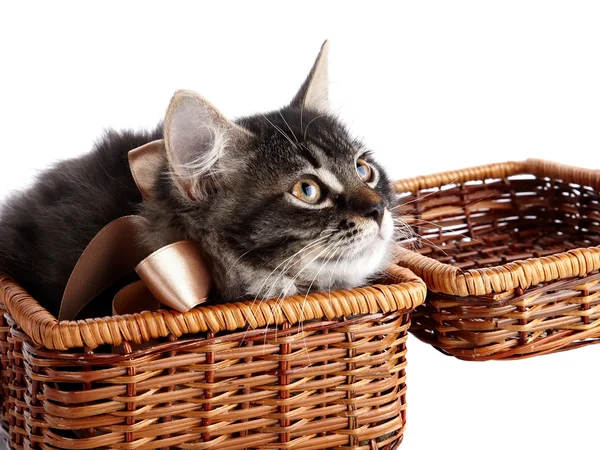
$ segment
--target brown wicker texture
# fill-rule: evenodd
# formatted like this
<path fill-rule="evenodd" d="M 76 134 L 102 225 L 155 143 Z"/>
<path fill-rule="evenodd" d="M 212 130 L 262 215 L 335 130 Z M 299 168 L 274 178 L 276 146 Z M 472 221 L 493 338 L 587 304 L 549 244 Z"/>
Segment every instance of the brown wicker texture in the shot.
<path fill-rule="evenodd" d="M 577 168 L 539 160 L 528 160 L 483 166 L 399 181 L 394 184 L 398 195 L 398 214 L 421 238 L 417 251 L 399 249 L 398 264 L 409 268 L 424 280 L 429 289 L 426 304 L 413 313 L 411 332 L 446 353 L 467 360 L 514 359 L 565 350 L 600 342 L 600 171 Z"/>
<path fill-rule="evenodd" d="M 12 448 L 73 449 L 111 448 L 126 449 L 182 448 L 187 449 L 395 449 L 402 439 L 406 420 L 405 347 L 410 311 L 424 301 L 426 290 L 423 282 L 408 270 L 391 266 L 382 284 L 351 290 L 292 297 L 282 301 L 271 300 L 199 307 L 185 314 L 169 311 L 60 323 L 9 278 L 0 278 L 0 296 L 6 309 L 0 329 L 2 394 L 1 420 L 9 433 Z"/>

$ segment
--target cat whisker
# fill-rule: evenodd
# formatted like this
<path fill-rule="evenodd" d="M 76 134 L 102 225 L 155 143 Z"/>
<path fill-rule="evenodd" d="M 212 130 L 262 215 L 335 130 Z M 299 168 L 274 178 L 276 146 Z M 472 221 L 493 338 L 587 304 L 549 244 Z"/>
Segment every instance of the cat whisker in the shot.
<path fill-rule="evenodd" d="M 432 195 L 439 193 L 442 190 L 435 190 L 421 197 L 420 196 L 416 196 L 413 200 L 403 203 L 400 204 L 388 210 L 392 211 L 400 207 L 408 205 L 415 202 L 426 198 Z M 458 179 L 459 178 L 455 179 L 449 183 L 447 184 L 454 184 Z"/>
<path fill-rule="evenodd" d="M 441 252 L 446 256 L 448 256 L 448 255 L 444 249 L 433 242 L 427 238 L 423 236 L 418 236 L 419 239 L 422 240 L 426 241 L 430 246 L 434 247 Z M 402 242 L 398 242 L 394 241 L 397 245 L 404 246 Z"/>
<path fill-rule="evenodd" d="M 408 237 L 404 235 L 398 237 L 392 236 L 392 242 L 401 247 L 409 249 L 415 251 L 422 247 L 422 243 L 419 236 L 415 235 Z"/>
<path fill-rule="evenodd" d="M 233 264 L 226 270 L 225 275 L 227 276 L 234 267 L 238 264 L 241 259 L 249 253 L 255 249 L 251 249 L 245 252 L 233 262 Z"/>
<path fill-rule="evenodd" d="M 343 251 L 338 257 L 338 259 L 337 259 L 333 269 L 329 280 L 329 284 L 328 288 L 329 298 L 331 297 L 331 288 L 334 274 L 341 259 L 344 255 Z"/>
<path fill-rule="evenodd" d="M 318 249 L 318 245 L 330 237 L 332 235 L 326 235 L 328 236 L 323 236 L 311 242 L 305 246 L 297 252 L 284 260 L 276 267 L 271 272 L 264 280 L 257 292 L 254 298 L 250 307 L 251 311 L 265 285 L 278 268 L 285 264 L 286 265 L 280 272 L 276 278 L 273 282 L 274 285 L 281 278 L 291 266 L 289 266 L 291 260 L 298 255 L 307 250 L 312 249 L 306 256 L 311 254 Z M 247 333 L 247 330 L 240 342 L 243 343 Z M 296 261 L 292 266 L 296 264 L 299 261 Z"/>
<path fill-rule="evenodd" d="M 393 221 L 397 224 L 406 229 L 407 227 L 412 230 L 412 234 L 416 235 L 420 239 L 424 239 L 431 245 L 435 247 L 447 256 L 447 253 L 438 246 L 417 232 L 411 227 L 418 226 L 425 223 L 436 227 L 441 230 L 445 227 L 434 222 L 428 221 L 424 219 L 415 217 L 415 221 L 409 225 L 405 220 L 397 217 L 393 217 Z M 446 230 L 450 233 L 452 233 L 457 236 L 461 236 L 464 238 L 470 239 L 475 242 L 482 243 L 484 242 L 472 236 L 468 236 L 456 230 Z M 475 200 L 458 209 L 465 209 L 474 204 L 483 200 L 489 199 L 493 195 L 489 195 Z M 412 201 L 419 200 L 417 198 Z M 440 191 L 436 191 L 432 193 L 439 192 Z M 402 204 L 397 206 L 403 206 Z M 452 183 L 456 181 L 455 179 Z M 408 202 L 404 204 L 411 203 Z"/>
<path fill-rule="evenodd" d="M 338 231 L 340 231 L 336 228 L 329 228 L 325 229 L 319 234 L 322 235 L 329 232 L 330 233 L 332 234 Z"/>
<path fill-rule="evenodd" d="M 314 283 L 323 269 L 335 255 L 340 248 L 339 244 L 340 240 L 338 239 L 330 249 L 334 251 L 331 254 L 327 253 L 324 258 L 324 261 L 320 268 L 317 272 L 306 291 L 301 311 L 301 317 L 303 317 L 304 312 L 304 308 L 306 300 Z M 338 260 L 339 262 L 339 257 Z M 332 275 L 333 277 L 333 272 Z"/>
<path fill-rule="evenodd" d="M 320 238 L 311 242 L 294 254 L 289 257 L 285 259 L 272 270 L 269 275 L 267 275 L 258 290 L 253 301 L 252 307 L 262 291 L 262 290 L 271 277 L 282 265 L 287 264 L 280 272 L 277 278 L 273 282 L 274 285 L 279 278 L 289 269 L 289 264 L 292 259 L 301 253 L 309 249 L 314 249 L 307 254 L 312 254 L 313 251 L 315 251 L 315 247 L 318 248 L 318 245 L 324 241 L 330 236 L 324 236 Z"/>
<path fill-rule="evenodd" d="M 401 223 L 396 221 L 402 221 L 407 226 L 411 227 L 414 225 L 418 226 L 422 224 L 427 224 L 436 227 L 440 229 L 444 228 L 444 226 L 434 222 L 428 221 L 424 219 L 419 219 L 413 223 L 409 225 L 407 222 L 400 219 L 394 219 L 394 222 Z M 450 233 L 467 238 L 479 243 L 483 243 L 483 241 L 455 230 L 446 230 Z M 420 234 L 419 237 L 423 237 Z M 414 233 L 417 234 L 419 233 Z"/>
<path fill-rule="evenodd" d="M 411 226 L 403 220 L 398 218 L 393 218 L 394 226 L 394 232 L 398 232 L 402 230 L 406 238 L 412 238 L 416 236 L 417 236 L 417 234 Z"/>
<path fill-rule="evenodd" d="M 320 268 L 317 272 L 307 289 L 304 299 L 305 303 L 306 299 L 310 292 L 310 290 L 314 284 L 314 283 L 323 269 L 335 255 L 340 248 L 339 244 L 339 240 L 330 245 L 330 251 L 333 250 L 331 254 L 327 253 L 324 257 L 324 261 Z M 301 317 L 303 316 L 304 310 L 304 303 L 303 304 Z"/>
<path fill-rule="evenodd" d="M 306 264 L 295 274 L 290 282 L 286 286 L 283 290 L 278 298 L 278 302 L 284 298 L 284 294 L 288 291 L 301 274 L 315 261 L 324 253 L 329 251 L 330 249 L 336 242 L 334 242 L 329 244 L 316 256 L 310 261 Z"/>
<path fill-rule="evenodd" d="M 395 223 L 394 230 L 392 238 L 393 242 L 403 247 L 408 247 L 408 243 L 411 241 L 414 241 L 413 245 L 409 247 L 413 250 L 416 250 L 419 246 L 420 241 L 419 240 L 420 236 L 405 222 L 401 220 L 397 219 L 393 219 Z M 396 234 L 401 234 L 397 237 Z"/>
<path fill-rule="evenodd" d="M 310 125 L 316 120 L 320 118 L 326 117 L 326 115 L 320 115 L 310 120 L 306 127 L 304 131 L 304 141 L 306 141 L 306 137 L 307 131 Z"/>
<path fill-rule="evenodd" d="M 286 120 L 281 112 L 281 110 L 279 110 L 279 114 L 286 125 L 290 131 L 295 140 L 298 145 L 300 145 L 300 143 L 297 138 L 290 126 Z"/>
<path fill-rule="evenodd" d="M 332 236 L 330 235 L 323 236 L 304 247 L 293 255 L 285 260 L 276 267 L 267 277 L 259 289 L 259 293 L 274 272 L 285 263 L 287 263 L 284 268 L 280 270 L 278 277 L 272 282 L 275 285 L 281 276 L 285 275 L 289 269 L 302 260 L 313 253 L 317 250 L 319 245 Z M 310 252 L 304 255 L 297 261 L 292 263 L 292 259 L 310 248 L 313 248 Z"/>
<path fill-rule="evenodd" d="M 305 104 L 303 99 L 302 103 L 301 101 L 300 114 L 300 129 L 302 132 L 303 126 L 303 113 Z"/>
<path fill-rule="evenodd" d="M 281 292 L 277 299 L 276 306 L 277 309 L 281 309 L 281 303 L 285 297 L 285 295 L 288 291 L 294 284 L 294 283 L 298 278 L 303 271 L 307 269 L 310 265 L 324 253 L 330 249 L 330 247 L 336 242 L 332 242 L 326 247 L 316 256 L 308 263 L 303 266 L 294 276 L 291 281 L 287 284 Z M 268 329 L 268 325 L 265 329 L 265 340 L 266 338 L 266 333 Z"/>
<path fill-rule="evenodd" d="M 296 145 L 286 133 L 279 127 L 271 122 L 266 116 L 266 115 L 261 113 L 261 114 L 266 121 L 283 136 L 285 137 L 292 146 L 295 146 Z"/>
<path fill-rule="evenodd" d="M 340 248 L 339 245 L 334 245 L 332 248 L 333 252 L 328 257 L 326 254 L 326 259 L 319 270 L 316 274 L 308 288 L 305 295 L 301 309 L 300 320 L 299 328 L 304 332 L 304 312 L 305 308 L 306 300 L 314 283 L 323 269 L 335 255 Z M 305 347 L 308 350 L 305 337 L 303 335 L 303 339 Z M 340 241 L 339 239 L 334 244 L 339 244 Z M 309 364 L 311 365 L 310 359 L 309 355 Z M 310 354 L 307 350 L 307 355 Z"/>
<path fill-rule="evenodd" d="M 238 257 L 234 263 L 225 271 L 227 276 L 230 272 L 244 256 L 256 249 L 251 249 L 243 253 L 240 257 Z M 322 236 L 329 231 L 334 232 L 338 230 L 334 229 L 324 229 L 320 234 L 321 237 L 324 238 L 330 237 L 333 233 L 328 233 L 330 234 L 326 236 Z M 306 249 L 306 247 L 295 254 L 283 261 L 280 265 L 275 268 L 267 278 L 276 270 L 279 266 L 295 256 L 302 251 Z M 321 240 L 320 238 L 314 241 L 306 245 L 311 245 Z M 262 284 L 260 290 L 263 286 Z"/>

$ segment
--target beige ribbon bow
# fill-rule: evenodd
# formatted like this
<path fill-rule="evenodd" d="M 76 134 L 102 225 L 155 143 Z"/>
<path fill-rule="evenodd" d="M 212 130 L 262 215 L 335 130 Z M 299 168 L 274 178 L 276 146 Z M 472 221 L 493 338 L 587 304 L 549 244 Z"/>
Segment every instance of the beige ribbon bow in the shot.
<path fill-rule="evenodd" d="M 147 219 L 140 216 L 131 215 L 118 218 L 102 228 L 90 242 L 80 257 L 69 278 L 62 300 L 58 320 L 72 320 L 92 300 L 104 290 L 135 269 L 141 280 L 122 288 L 113 299 L 113 313 L 118 315 L 158 309 L 161 304 L 181 312 L 185 312 L 206 301 L 213 280 L 194 241 L 179 241 L 161 248 L 149 254 L 143 248 L 140 242 L 140 233 Z M 128 156 L 131 172 L 144 201 L 152 199 L 153 190 L 164 156 L 164 140 L 157 140 L 130 151 Z"/>

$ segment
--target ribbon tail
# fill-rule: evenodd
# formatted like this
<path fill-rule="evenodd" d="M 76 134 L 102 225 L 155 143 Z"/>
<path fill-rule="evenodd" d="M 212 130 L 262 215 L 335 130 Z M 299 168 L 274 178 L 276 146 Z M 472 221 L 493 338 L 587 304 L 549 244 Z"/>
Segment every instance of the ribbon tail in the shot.
<path fill-rule="evenodd" d="M 59 320 L 72 320 L 91 301 L 107 288 L 115 283 L 125 275 L 132 272 L 135 268 L 149 253 L 138 244 L 139 233 L 147 221 L 141 216 L 123 216 L 111 222 L 100 230 L 84 250 L 72 272 L 65 288 L 58 317 Z"/>

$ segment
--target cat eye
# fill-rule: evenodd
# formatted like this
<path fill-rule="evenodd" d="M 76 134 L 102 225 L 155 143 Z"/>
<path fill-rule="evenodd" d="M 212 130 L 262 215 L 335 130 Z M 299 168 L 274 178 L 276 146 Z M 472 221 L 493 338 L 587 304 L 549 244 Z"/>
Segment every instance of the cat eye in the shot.
<path fill-rule="evenodd" d="M 359 159 L 356 164 L 356 169 L 359 176 L 364 182 L 369 182 L 373 180 L 374 171 L 370 165 L 366 161 Z"/>
<path fill-rule="evenodd" d="M 309 179 L 302 179 L 295 184 L 292 189 L 292 194 L 299 199 L 312 204 L 316 203 L 320 200 L 321 196 L 321 189 L 319 185 L 315 180 Z"/>

